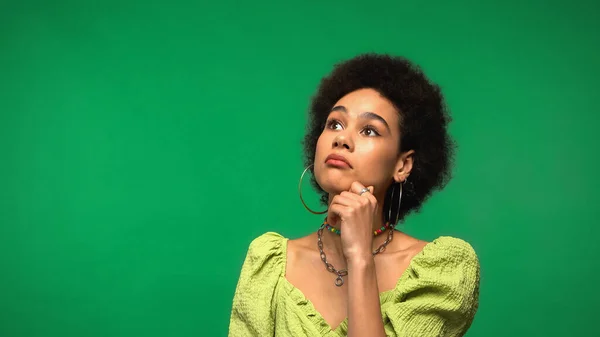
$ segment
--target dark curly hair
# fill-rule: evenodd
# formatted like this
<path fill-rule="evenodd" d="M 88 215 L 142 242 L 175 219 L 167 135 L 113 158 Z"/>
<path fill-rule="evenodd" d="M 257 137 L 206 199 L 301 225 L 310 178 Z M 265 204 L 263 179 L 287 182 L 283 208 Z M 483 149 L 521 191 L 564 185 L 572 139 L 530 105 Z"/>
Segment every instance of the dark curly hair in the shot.
<path fill-rule="evenodd" d="M 337 101 L 347 94 L 360 89 L 367 88 L 373 89 L 392 102 L 400 113 L 399 126 L 401 136 L 399 147 L 400 152 L 414 150 L 412 170 L 407 183 L 403 185 L 403 194 L 399 217 L 400 221 L 411 211 L 418 212 L 423 203 L 434 190 L 441 190 L 450 180 L 453 157 L 456 145 L 448 133 L 447 128 L 451 119 L 439 86 L 430 82 L 419 67 L 403 57 L 369 53 L 357 56 L 349 60 L 336 64 L 332 72 L 321 80 L 318 90 L 312 99 L 309 114 L 309 120 L 303 143 L 305 155 L 305 167 L 314 163 L 317 140 L 322 132 L 331 109 Z M 328 194 L 319 187 L 313 173 L 312 184 L 321 195 L 321 201 L 325 206 L 328 202 Z"/>

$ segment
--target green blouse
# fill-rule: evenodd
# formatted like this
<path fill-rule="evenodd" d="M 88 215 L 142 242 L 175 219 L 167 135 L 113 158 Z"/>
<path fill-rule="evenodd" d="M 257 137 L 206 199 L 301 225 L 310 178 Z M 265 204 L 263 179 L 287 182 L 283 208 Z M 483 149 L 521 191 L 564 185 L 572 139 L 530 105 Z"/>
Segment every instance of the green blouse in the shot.
<path fill-rule="evenodd" d="M 411 261 L 393 289 L 380 293 L 381 312 L 387 336 L 463 336 L 471 324 L 478 306 L 479 288 L 479 261 L 473 249 L 466 241 L 451 237 L 439 237 L 426 245 Z M 246 336 L 291 336 L 295 337 L 314 336 L 347 336 L 348 319 L 333 330 L 306 297 L 285 278 L 287 239 L 277 233 L 268 232 L 253 240 L 249 247 L 235 292 L 230 319 L 229 337 Z"/>

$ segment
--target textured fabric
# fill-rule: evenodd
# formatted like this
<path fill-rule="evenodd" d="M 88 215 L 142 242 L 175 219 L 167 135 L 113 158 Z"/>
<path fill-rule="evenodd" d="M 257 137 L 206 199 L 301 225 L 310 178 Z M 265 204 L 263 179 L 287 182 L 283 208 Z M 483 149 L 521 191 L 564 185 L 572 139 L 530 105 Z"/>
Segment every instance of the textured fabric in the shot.
<path fill-rule="evenodd" d="M 408 267 L 399 279 L 395 288 L 380 294 L 381 311 L 386 334 L 390 336 L 416 336 L 420 337 L 437 336 L 462 336 L 470 326 L 478 306 L 479 288 L 479 264 L 475 252 L 467 242 L 453 237 L 439 237 L 425 246 L 411 261 Z M 268 232 L 253 240 L 249 247 L 235 292 L 230 319 L 229 337 L 248 336 L 292 336 L 296 337 L 313 336 L 347 336 L 347 318 L 333 331 L 308 299 L 285 278 L 287 239 L 277 233 Z"/>

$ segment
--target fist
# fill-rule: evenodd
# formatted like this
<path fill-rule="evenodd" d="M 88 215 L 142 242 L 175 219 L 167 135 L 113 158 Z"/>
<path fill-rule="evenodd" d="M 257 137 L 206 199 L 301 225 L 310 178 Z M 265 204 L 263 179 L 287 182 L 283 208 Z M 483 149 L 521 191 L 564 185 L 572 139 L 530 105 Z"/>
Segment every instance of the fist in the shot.
<path fill-rule="evenodd" d="M 377 207 L 377 200 L 373 194 L 374 190 L 372 186 L 366 187 L 358 182 L 353 182 L 349 190 L 334 196 L 330 204 L 328 214 L 328 222 L 341 230 L 341 236 L 343 252 L 346 258 L 349 259 L 360 256 L 372 256 L 372 248 L 374 217 Z"/>

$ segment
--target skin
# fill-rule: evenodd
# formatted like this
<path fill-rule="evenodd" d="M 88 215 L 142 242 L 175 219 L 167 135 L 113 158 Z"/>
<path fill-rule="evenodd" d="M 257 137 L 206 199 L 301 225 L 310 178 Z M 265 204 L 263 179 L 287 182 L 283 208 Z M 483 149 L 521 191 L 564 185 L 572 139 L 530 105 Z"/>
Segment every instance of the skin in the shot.
<path fill-rule="evenodd" d="M 349 273 L 342 288 L 334 286 L 335 275 L 327 271 L 319 256 L 316 233 L 288 242 L 286 273 L 287 280 L 304 294 L 312 303 L 331 328 L 335 329 L 344 319 L 348 318 L 348 336 L 385 336 L 378 293 L 395 288 L 397 281 L 409 264 L 411 260 L 427 243 L 397 231 L 393 240 L 383 253 L 373 256 L 372 251 L 381 245 L 387 236 L 387 232 L 373 238 L 373 230 L 383 226 L 382 208 L 385 192 L 393 182 L 402 182 L 409 176 L 413 163 L 413 151 L 400 152 L 398 147 L 400 138 L 399 113 L 391 102 L 372 89 L 361 89 L 345 95 L 333 106 L 325 127 L 317 142 L 314 166 L 315 177 L 320 186 L 329 193 L 328 222 L 342 231 L 341 236 L 323 231 L 323 245 L 328 260 L 337 269 L 347 269 Z M 351 167 L 339 167 L 325 160 L 332 153 L 344 156 Z M 363 187 L 369 187 L 369 192 L 359 195 Z"/>

